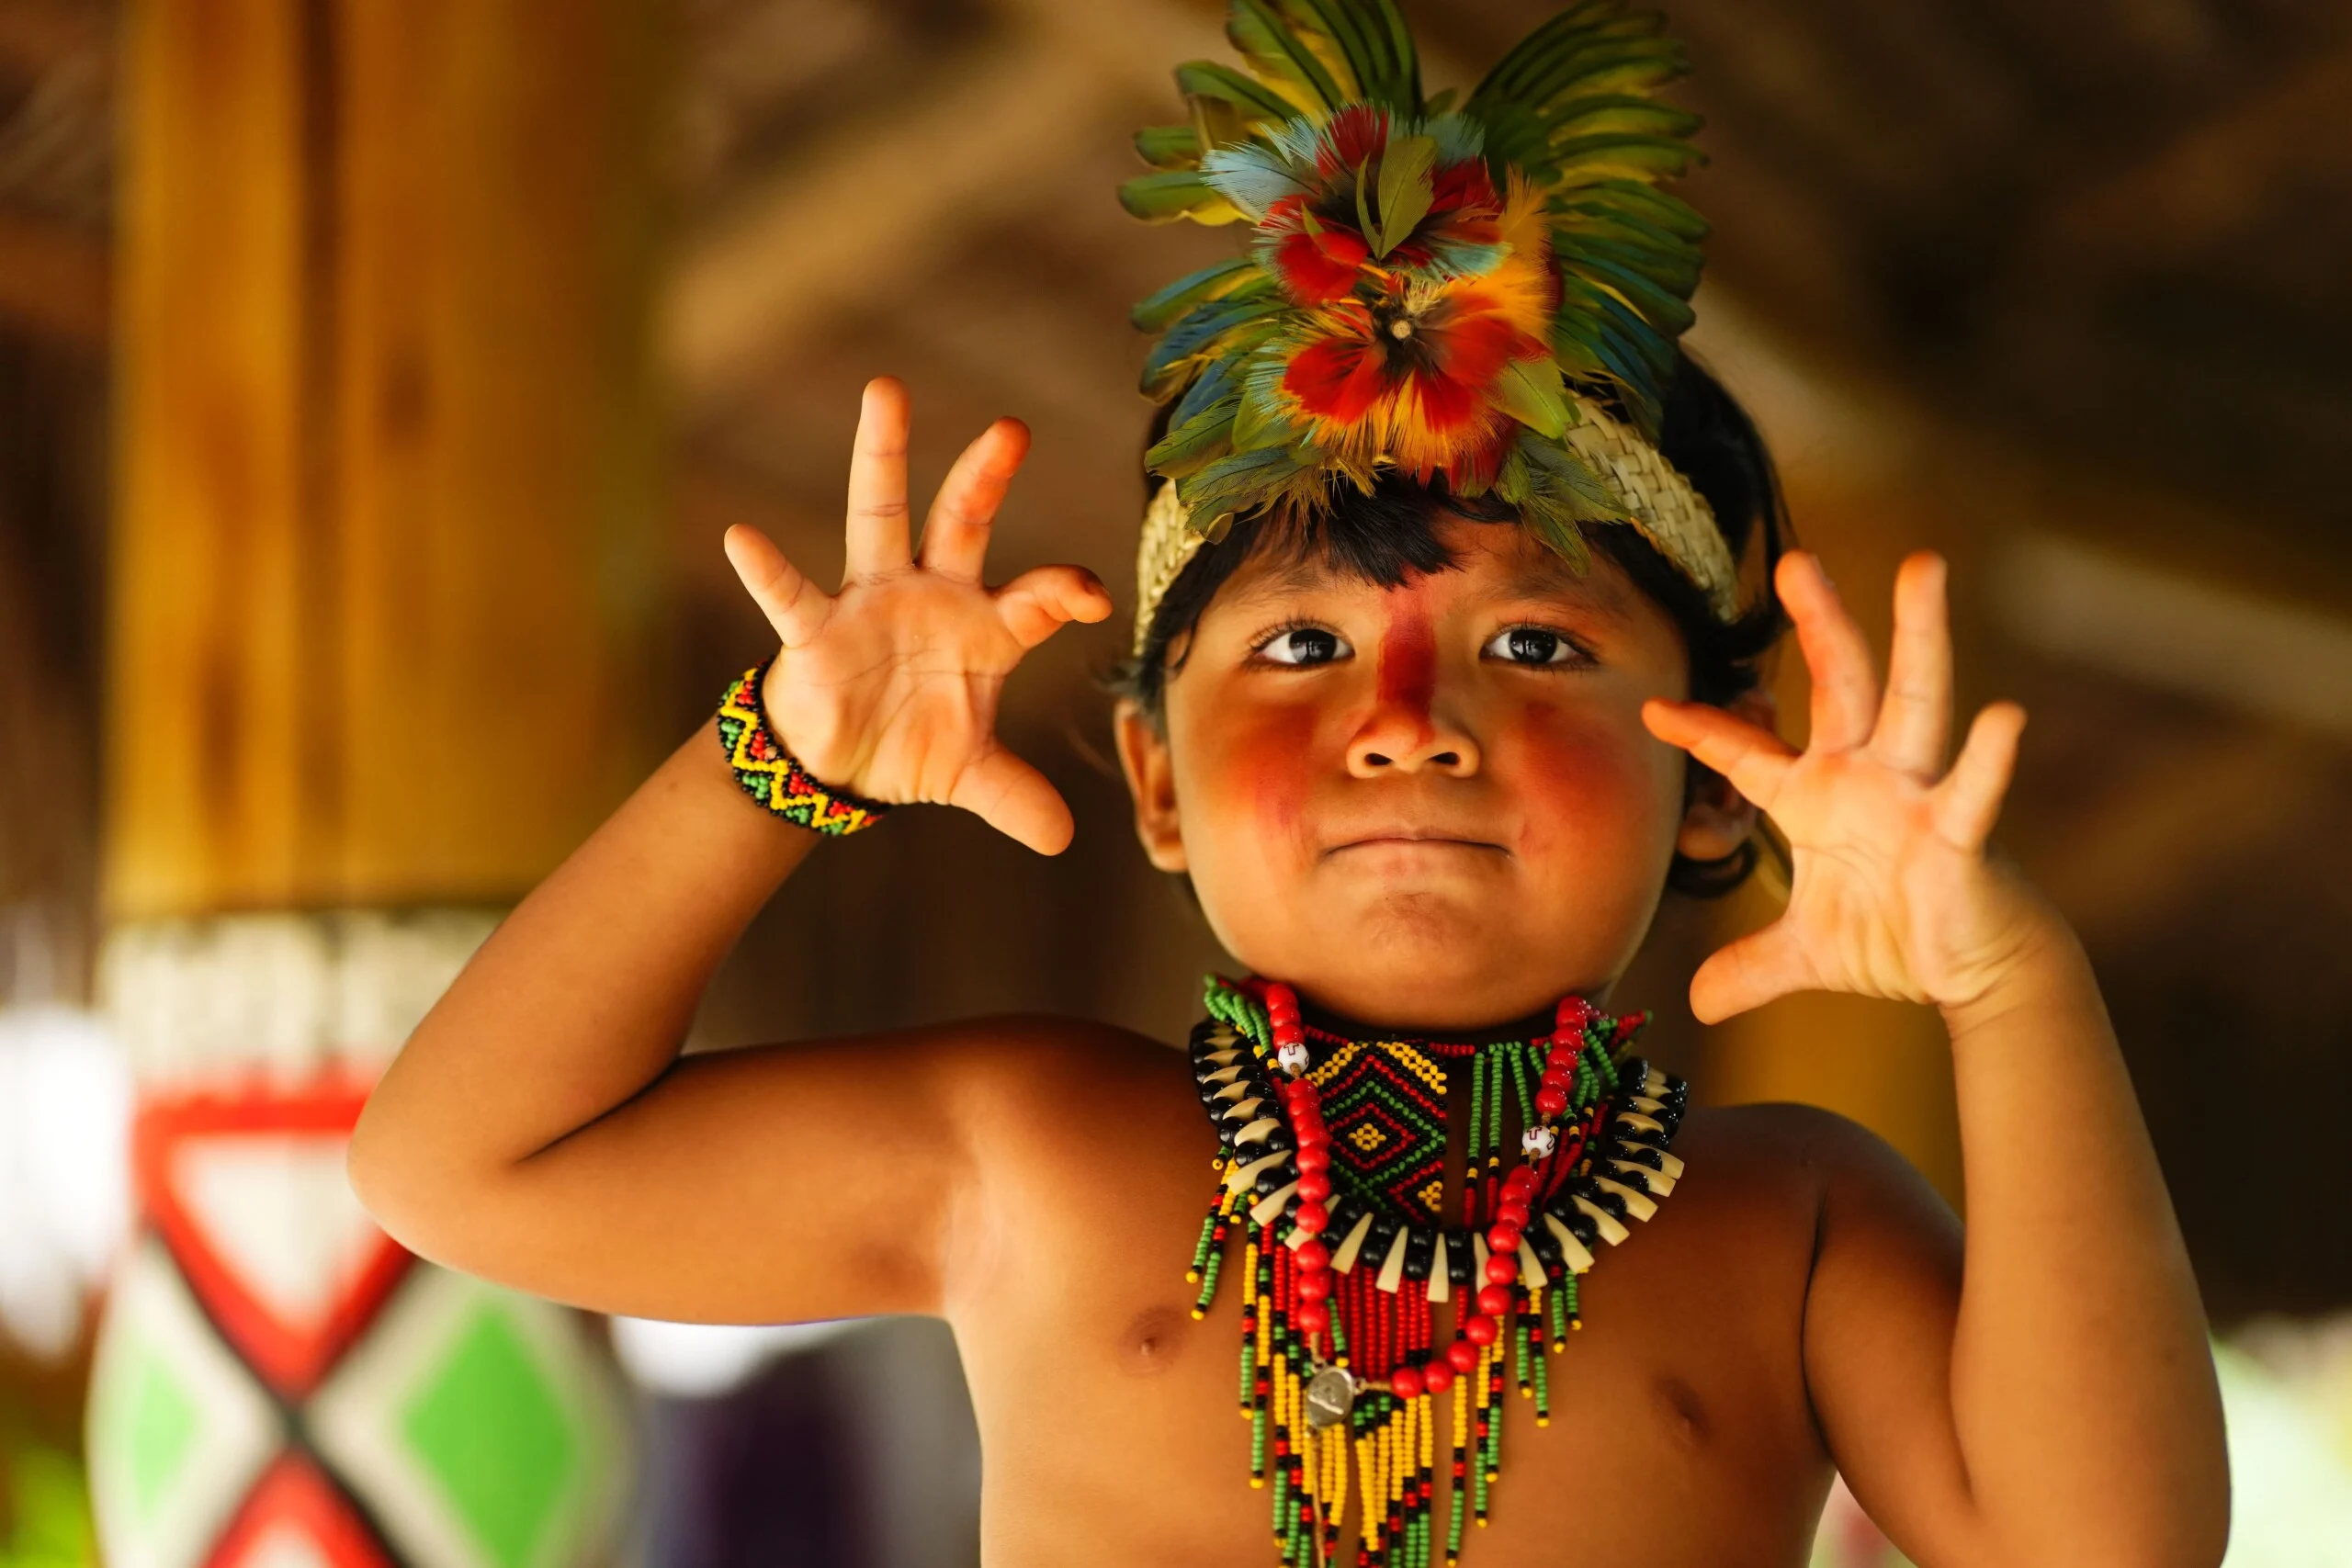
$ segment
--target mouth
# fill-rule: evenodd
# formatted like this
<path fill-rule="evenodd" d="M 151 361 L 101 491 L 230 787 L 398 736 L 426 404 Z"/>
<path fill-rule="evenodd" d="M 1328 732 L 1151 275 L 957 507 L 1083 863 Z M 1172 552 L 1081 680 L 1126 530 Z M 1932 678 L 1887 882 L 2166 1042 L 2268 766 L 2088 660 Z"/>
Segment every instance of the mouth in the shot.
<path fill-rule="evenodd" d="M 1442 853 L 1463 851 L 1499 854 L 1509 853 L 1502 844 L 1462 835 L 1414 829 L 1397 829 L 1374 832 L 1336 843 L 1323 852 L 1326 860 L 1354 851 L 1375 851 L 1408 854 L 1418 852 Z"/>

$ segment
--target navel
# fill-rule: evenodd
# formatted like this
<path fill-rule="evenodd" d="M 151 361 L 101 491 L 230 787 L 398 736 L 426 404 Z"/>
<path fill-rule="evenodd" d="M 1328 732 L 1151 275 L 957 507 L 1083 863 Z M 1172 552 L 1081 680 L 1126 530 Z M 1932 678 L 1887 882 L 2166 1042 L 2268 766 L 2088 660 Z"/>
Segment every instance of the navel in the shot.
<path fill-rule="evenodd" d="M 1665 1428 L 1679 1442 L 1694 1449 L 1705 1446 L 1712 1437 L 1712 1421 L 1702 1399 L 1688 1383 L 1674 1376 L 1664 1376 L 1653 1385 L 1654 1401 Z"/>

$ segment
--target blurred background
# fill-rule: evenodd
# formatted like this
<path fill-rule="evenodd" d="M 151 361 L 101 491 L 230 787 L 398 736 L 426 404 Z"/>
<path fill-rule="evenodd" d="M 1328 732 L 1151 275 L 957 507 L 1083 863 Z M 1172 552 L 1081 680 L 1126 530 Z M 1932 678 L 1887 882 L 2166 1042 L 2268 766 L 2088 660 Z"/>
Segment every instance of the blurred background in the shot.
<path fill-rule="evenodd" d="M 1075 558 L 1128 593 L 1145 412 L 1127 304 L 1234 243 L 1229 232 L 1135 225 L 1113 199 L 1134 128 L 1170 118 L 1174 62 L 1223 54 L 1216 0 L 0 0 L 0 1568 L 112 1562 L 119 1568 L 362 1567 L 929 1567 L 972 1562 L 978 1454 L 948 1337 L 920 1321 L 734 1333 L 586 1320 L 418 1266 L 372 1231 L 340 1184 L 339 1143 L 368 1080 L 503 907 L 556 863 L 764 649 L 717 546 L 728 523 L 754 522 L 820 579 L 838 569 L 842 465 L 862 380 L 888 370 L 914 389 L 919 486 L 999 412 L 1031 422 L 1035 452 L 996 532 L 995 571 Z M 1712 162 L 1689 192 L 1717 226 L 1693 346 L 1750 406 L 1778 451 L 1797 527 L 1882 640 L 1894 563 L 1925 545 L 1953 559 L 1965 704 L 2014 695 L 2033 714 L 2004 841 L 2081 929 L 2104 981 L 2222 1340 L 2239 1492 L 2233 1564 L 2352 1562 L 2352 8 L 2339 0 L 1678 0 Z M 942 810 L 817 858 L 743 941 L 696 1025 L 701 1047 L 1015 1008 L 1078 1010 L 1180 1039 L 1215 945 L 1133 848 L 1097 683 L 1124 644 L 1119 623 L 1057 637 L 1008 694 L 1003 728 L 1073 802 L 1078 845 L 1047 863 Z M 1657 1049 L 1716 1100 L 1812 1100 L 1877 1127 L 1958 1200 L 1949 1061 L 1931 1014 L 1843 998 L 1797 998 L 1702 1032 L 1682 1000 L 1696 959 L 1771 912 L 1757 895 L 1668 908 L 1623 998 L 1658 1010 Z M 1464 82 L 1548 12 L 1540 0 L 1408 0 L 1434 85 Z M 1894 1561 L 1841 1496 L 1818 1554 L 1839 1568 Z M 1785 728 L 1803 734 L 1804 673 L 1779 674 Z"/>

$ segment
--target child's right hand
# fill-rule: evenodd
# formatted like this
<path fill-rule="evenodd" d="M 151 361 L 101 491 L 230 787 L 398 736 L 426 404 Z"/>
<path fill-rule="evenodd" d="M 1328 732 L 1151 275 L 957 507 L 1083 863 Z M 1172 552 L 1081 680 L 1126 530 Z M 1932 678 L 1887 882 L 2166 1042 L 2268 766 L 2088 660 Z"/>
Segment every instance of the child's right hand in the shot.
<path fill-rule="evenodd" d="M 896 378 L 879 378 L 866 385 L 850 473 L 845 579 L 831 597 L 816 588 L 757 530 L 738 524 L 724 537 L 729 562 L 780 637 L 783 649 L 766 677 L 763 695 L 769 722 L 813 778 L 879 802 L 941 802 L 973 811 L 999 830 L 1042 853 L 1059 853 L 1074 833 L 1070 810 L 1044 775 L 1000 745 L 993 731 L 1001 683 L 1024 655 L 1069 621 L 1098 622 L 1111 615 L 1111 597 L 1094 575 L 1076 566 L 1041 566 L 992 591 L 982 585 L 981 572 L 992 519 L 1028 447 L 1027 427 L 1010 417 L 997 421 L 962 452 L 933 502 L 918 557 L 910 547 L 905 461 L 910 421 L 907 391 Z"/>

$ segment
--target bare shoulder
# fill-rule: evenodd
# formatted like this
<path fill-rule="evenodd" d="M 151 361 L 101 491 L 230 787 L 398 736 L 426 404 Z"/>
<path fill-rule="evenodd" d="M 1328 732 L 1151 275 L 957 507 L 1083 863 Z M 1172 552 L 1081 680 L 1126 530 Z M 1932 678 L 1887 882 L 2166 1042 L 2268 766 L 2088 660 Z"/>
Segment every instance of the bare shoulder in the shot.
<path fill-rule="evenodd" d="M 1720 1203 L 1755 1217 L 1767 1211 L 1785 1221 L 1802 1222 L 1826 1239 L 1827 1218 L 1869 1213 L 1884 1222 L 1928 1233 L 1957 1235 L 1957 1222 L 1948 1205 L 1916 1168 L 1881 1136 L 1850 1119 L 1823 1108 L 1795 1102 L 1697 1108 L 1684 1121 L 1674 1146 L 1702 1180 L 1694 1184 Z"/>

